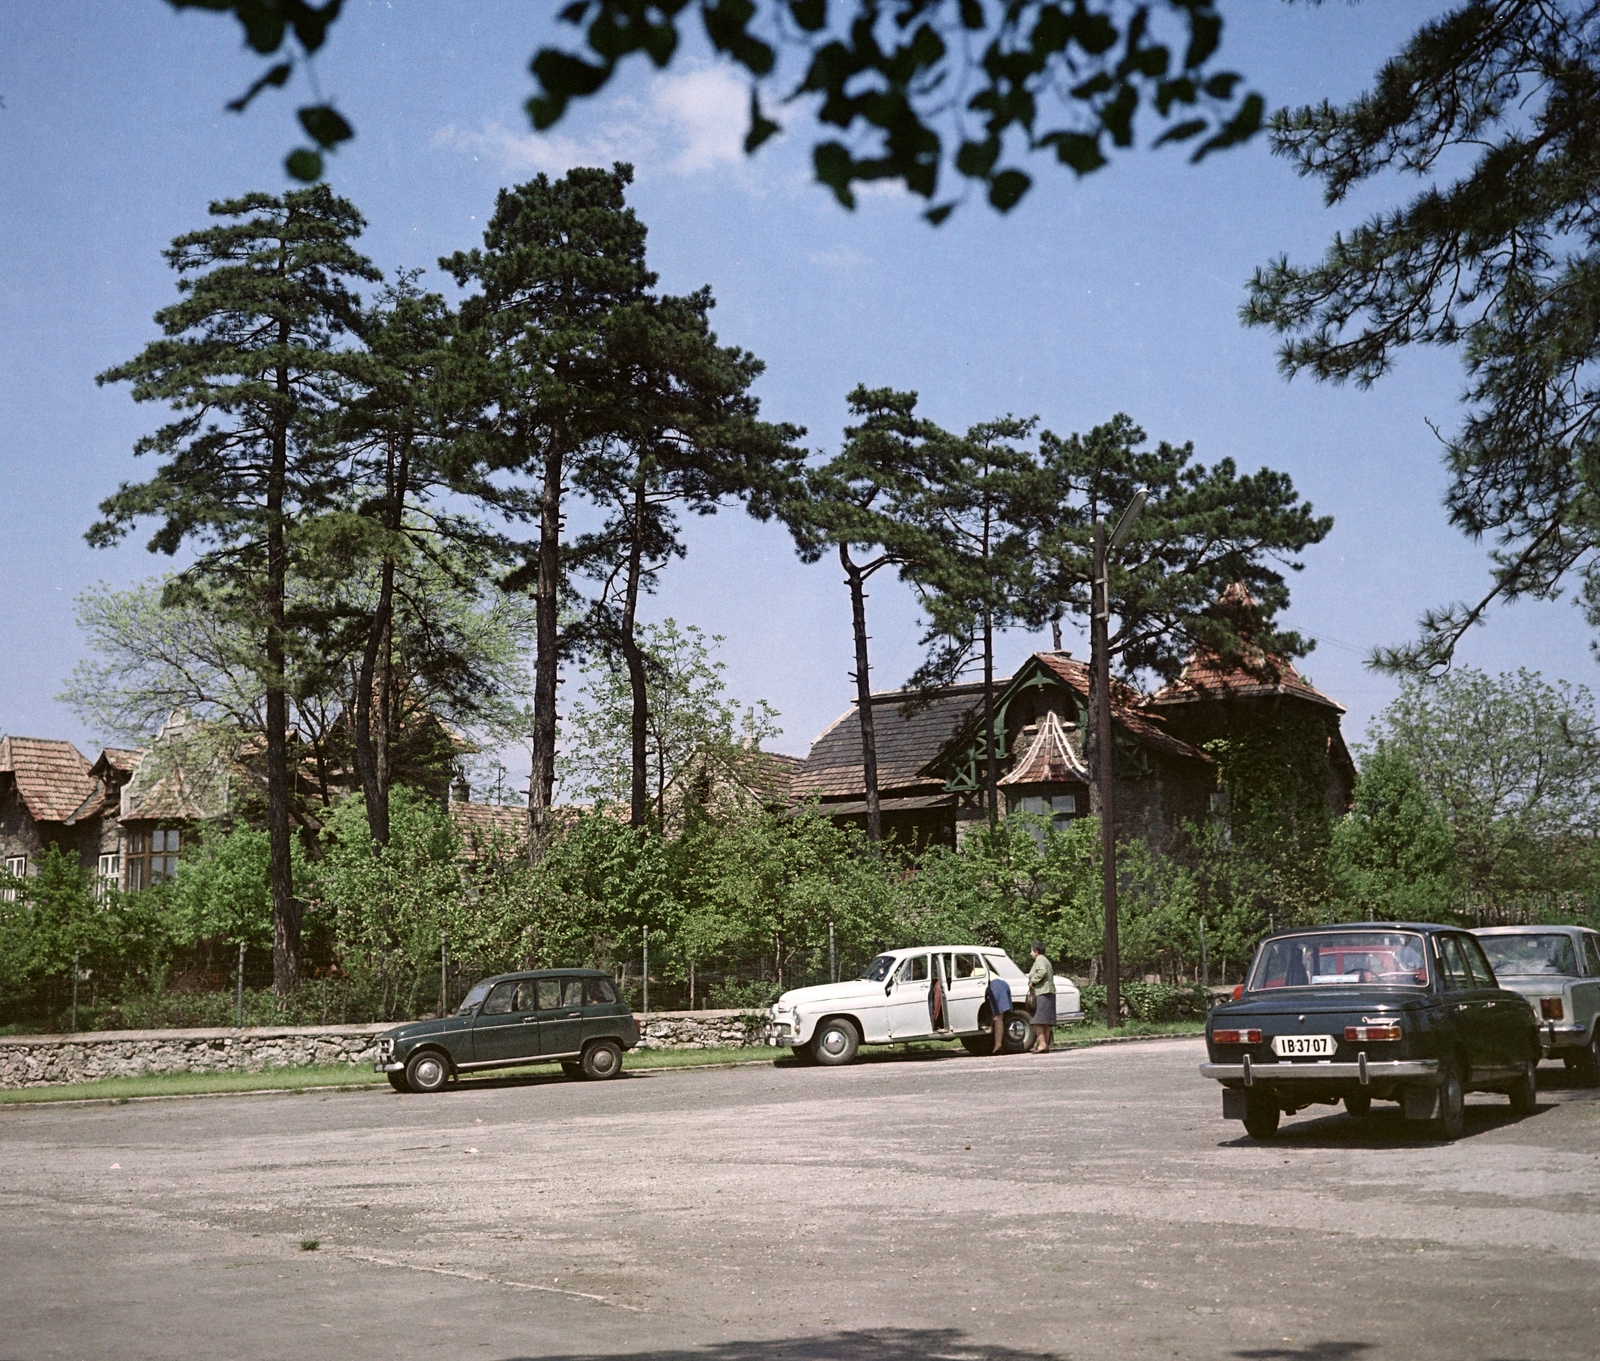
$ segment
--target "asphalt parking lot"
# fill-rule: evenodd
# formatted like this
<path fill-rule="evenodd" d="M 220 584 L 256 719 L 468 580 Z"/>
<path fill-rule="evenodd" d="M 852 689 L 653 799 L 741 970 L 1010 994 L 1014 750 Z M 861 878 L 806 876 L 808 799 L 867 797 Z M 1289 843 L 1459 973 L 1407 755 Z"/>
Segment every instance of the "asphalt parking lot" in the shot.
<path fill-rule="evenodd" d="M 1287 1120 L 1278 1142 L 1256 1146 L 1220 1117 L 1218 1089 L 1195 1074 L 1203 1046 L 1187 1039 L 1002 1059 L 892 1057 L 841 1070 L 764 1066 L 666 1072 L 593 1085 L 554 1078 L 469 1084 L 434 1098 L 375 1091 L 0 1108 L 0 1358 L 632 1358 L 636 1361 L 897 1361 L 1144 1357 L 1295 1359 L 1594 1358 L 1600 1351 L 1600 1103 L 1546 1067 L 1538 1114 L 1513 1123 L 1504 1098 L 1470 1097 L 1466 1138 L 1452 1146 L 1422 1141 L 1385 1105 L 1364 1122 L 1324 1108 Z"/>

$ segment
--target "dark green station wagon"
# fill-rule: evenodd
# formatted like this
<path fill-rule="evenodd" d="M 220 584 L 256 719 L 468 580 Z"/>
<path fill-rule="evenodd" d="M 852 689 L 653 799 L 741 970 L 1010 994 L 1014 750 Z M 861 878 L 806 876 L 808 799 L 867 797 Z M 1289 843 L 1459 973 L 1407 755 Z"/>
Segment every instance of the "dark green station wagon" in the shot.
<path fill-rule="evenodd" d="M 622 1070 L 622 1052 L 638 1044 L 639 1034 L 634 1018 L 607 972 L 590 969 L 556 969 L 500 975 L 475 983 L 452 1016 L 399 1026 L 380 1035 L 375 1070 L 385 1072 L 396 1091 L 436 1092 L 456 1074 L 556 1061 L 570 1078 L 611 1079 Z"/>

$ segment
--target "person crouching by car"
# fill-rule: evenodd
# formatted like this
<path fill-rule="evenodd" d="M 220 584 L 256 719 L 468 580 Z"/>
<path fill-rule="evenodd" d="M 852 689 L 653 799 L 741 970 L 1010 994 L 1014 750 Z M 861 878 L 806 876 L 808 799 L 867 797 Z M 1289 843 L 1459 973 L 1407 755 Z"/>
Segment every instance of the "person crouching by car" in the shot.
<path fill-rule="evenodd" d="M 1013 1005 L 1010 984 L 997 974 L 990 974 L 986 995 L 992 1018 L 993 1036 L 993 1055 L 1004 1054 L 1004 1037 L 1007 1020 Z"/>
<path fill-rule="evenodd" d="M 1034 941 L 1031 946 L 1033 962 L 1028 975 L 1029 995 L 1033 1003 L 1032 1027 L 1036 1041 L 1029 1052 L 1048 1053 L 1051 1047 L 1056 1016 L 1056 1002 L 1053 965 L 1045 954 L 1043 942 Z"/>

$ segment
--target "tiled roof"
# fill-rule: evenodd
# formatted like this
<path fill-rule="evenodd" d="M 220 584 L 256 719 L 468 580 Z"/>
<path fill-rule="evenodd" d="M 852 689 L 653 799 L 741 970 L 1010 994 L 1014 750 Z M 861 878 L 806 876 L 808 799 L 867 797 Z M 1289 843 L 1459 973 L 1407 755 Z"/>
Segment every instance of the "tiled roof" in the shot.
<path fill-rule="evenodd" d="M 1146 745 L 1174 756 L 1211 763 L 1211 758 L 1198 749 L 1168 734 L 1160 726 L 1160 716 L 1143 712 L 1140 706 L 1147 701 L 1136 689 L 1112 678 L 1112 720 Z M 1061 653 L 1035 653 L 1034 659 L 1086 700 L 1089 692 L 1089 665 Z"/>
<path fill-rule="evenodd" d="M 1279 695 L 1297 697 L 1344 714 L 1345 708 L 1307 683 L 1286 657 L 1251 645 L 1244 656 L 1226 659 L 1208 648 L 1198 648 L 1188 659 L 1180 678 L 1158 691 L 1145 702 L 1153 708 L 1217 699 Z M 1224 590 L 1217 601 L 1218 609 L 1233 620 L 1240 637 L 1249 641 L 1261 624 L 1257 604 L 1242 583 L 1234 582 Z"/>
<path fill-rule="evenodd" d="M 528 821 L 527 806 L 485 804 L 452 800 L 448 806 L 449 816 L 468 847 L 469 856 L 473 858 L 493 840 L 498 837 L 516 848 L 526 844 Z"/>
<path fill-rule="evenodd" d="M 921 772 L 964 727 L 982 704 L 983 685 L 972 683 L 938 689 L 926 703 L 918 692 L 902 690 L 875 692 L 872 699 L 880 791 L 943 786 Z M 812 798 L 861 796 L 864 789 L 860 724 L 854 704 L 817 738 L 807 758 L 794 769 L 790 795 L 799 802 Z M 920 705 L 908 716 L 901 711 L 908 701 Z M 995 680 L 997 696 L 1009 678 Z"/>
<path fill-rule="evenodd" d="M 8 736 L 0 739 L 0 773 L 12 773 L 19 794 L 32 817 L 40 822 L 66 822 L 95 790 L 95 782 L 89 775 L 89 763 L 69 741 Z"/>
<path fill-rule="evenodd" d="M 1001 785 L 1087 783 L 1090 777 L 1087 769 L 1069 744 L 1066 733 L 1056 712 L 1047 711 L 1027 752 L 1023 754 L 1009 773 L 997 782 Z"/>
<path fill-rule="evenodd" d="M 1259 652 L 1247 664 L 1243 661 L 1226 661 L 1212 653 L 1197 651 L 1188 661 L 1180 678 L 1155 693 L 1146 702 L 1151 708 L 1216 699 L 1280 695 L 1296 697 L 1344 713 L 1344 707 L 1306 682 L 1287 659 L 1275 654 Z"/>

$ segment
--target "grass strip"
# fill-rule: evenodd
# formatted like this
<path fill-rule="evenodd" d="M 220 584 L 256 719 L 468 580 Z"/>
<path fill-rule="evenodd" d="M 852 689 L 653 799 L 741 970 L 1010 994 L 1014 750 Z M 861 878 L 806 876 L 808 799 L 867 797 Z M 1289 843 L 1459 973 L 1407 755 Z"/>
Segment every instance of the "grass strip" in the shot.
<path fill-rule="evenodd" d="M 258 1072 L 186 1072 L 110 1078 L 51 1086 L 0 1090 L 0 1105 L 93 1099 L 118 1100 L 146 1097 L 216 1094 L 264 1090 L 291 1090 L 385 1084 L 385 1077 L 366 1068 L 343 1065 L 317 1065 L 271 1069 Z"/>

